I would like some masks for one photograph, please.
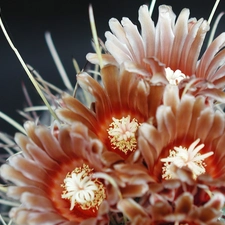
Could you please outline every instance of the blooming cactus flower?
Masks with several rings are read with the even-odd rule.
[[[205,104],[203,96],[195,97],[187,93],[180,98],[178,87],[170,84],[166,86],[163,98],[163,104],[158,107],[156,114],[156,123],[155,125],[144,122],[140,127],[138,133],[138,149],[143,157],[142,163],[128,164],[125,165],[121,164],[115,166],[119,168],[124,168],[128,171],[138,166],[148,169],[149,177],[145,174],[139,175],[139,183],[147,182],[149,188],[139,199],[135,200],[130,197],[124,198],[118,201],[117,207],[130,220],[132,225],[143,224],[214,224],[221,225],[225,223],[221,220],[222,210],[225,204],[224,191],[224,163],[225,155],[223,150],[225,142],[224,130],[225,128],[225,116],[223,112],[219,111],[215,111],[209,106]]]
[[[43,126],[37,126],[30,122],[26,122],[25,127],[28,137],[20,133],[16,134],[15,140],[21,149],[21,153],[13,156],[9,158],[9,162],[1,166],[1,176],[7,180],[12,182],[13,184],[9,186],[7,192],[8,196],[21,202],[20,206],[12,209],[10,215],[17,224],[97,224],[107,224],[108,218],[107,214],[109,202],[106,201],[111,194],[107,192],[107,188],[103,180],[94,177],[95,173],[102,171],[102,165],[100,157],[103,150],[103,144],[98,140],[90,137],[87,129],[84,125],[77,123],[69,127],[65,126],[53,131]]]
[[[15,224],[22,225],[54,224],[71,225],[109,225],[113,224],[128,225],[207,225],[224,225],[225,187],[225,113],[215,107],[215,101],[224,102],[225,64],[224,33],[220,34],[201,55],[205,37],[210,28],[208,20],[189,18],[190,12],[185,7],[176,18],[171,6],[163,5],[159,6],[159,17],[155,26],[146,4],[139,7],[139,19],[141,31],[125,16],[121,22],[114,18],[110,19],[109,24],[111,31],[106,31],[105,53],[100,55],[91,53],[87,54],[87,58],[91,63],[100,65],[100,71],[96,70],[94,75],[99,74],[97,78],[90,73],[82,71],[77,74],[77,82],[82,91],[89,93],[93,102],[88,106],[74,96],[66,93],[56,96],[56,109],[53,114],[55,121],[48,127],[29,121],[25,122],[25,134],[17,133],[15,137],[16,146],[21,150],[18,154],[10,156],[7,162],[1,166],[0,175],[7,183],[7,196],[20,203],[9,211],[9,215]],[[49,83],[43,81],[43,88]],[[48,89],[45,94],[51,93]]]
[[[150,198],[146,198],[146,201],[139,204],[131,198],[121,199],[118,203],[118,207],[131,222],[132,225],[145,224],[163,224],[167,225],[172,224],[189,224],[194,225],[198,224],[211,225],[215,224],[220,225],[224,224],[224,222],[220,220],[222,213],[222,209],[224,205],[224,194],[216,191],[210,191],[207,185],[192,179],[192,175],[190,172],[183,169],[179,169],[174,173],[177,173],[178,180],[165,180],[159,184],[154,183],[149,185]]]
[[[187,166],[193,173],[193,177],[196,177],[201,174],[208,173],[214,178],[223,177],[224,175],[224,167],[223,162],[224,158],[223,147],[225,140],[224,132],[225,126],[225,118],[224,113],[218,110],[216,112],[210,107],[205,104],[205,98],[201,96],[195,98],[194,96],[187,94],[179,98],[179,92],[177,86],[168,85],[165,91],[162,105],[158,107],[156,115],[156,126],[152,126],[151,124],[143,123],[139,129],[140,133],[138,143],[139,148],[142,153],[148,167],[151,172],[156,176],[158,180],[174,178],[170,166],[174,164],[179,167]]]
[[[86,73],[79,74],[77,78],[80,85],[83,89],[88,91],[95,99],[91,110],[87,108],[76,99],[74,97],[67,95],[62,96],[62,101],[61,108],[56,111],[59,118],[63,121],[70,124],[77,120],[85,124],[90,130],[96,134],[103,143],[107,146],[108,150],[114,151],[124,158],[126,158],[137,149],[136,133],[141,123],[150,119],[154,119],[156,108],[161,102],[164,85],[151,85],[149,82],[139,78],[135,75],[124,70],[122,66],[118,68],[117,66],[109,65],[101,69],[101,75],[103,86]]]
[[[136,211],[141,215],[145,215],[145,219],[153,224],[161,224],[159,221],[165,221],[161,223],[166,224],[171,222],[179,224],[211,224],[215,223],[224,224],[217,219],[222,215],[222,209],[225,203],[224,192],[224,162],[225,156],[224,151],[225,138],[224,134],[225,124],[225,116],[223,112],[214,110],[205,104],[205,100],[203,96],[195,97],[187,93],[180,98],[178,87],[173,85],[168,85],[165,90],[162,105],[158,107],[156,114],[156,126],[144,122],[139,129],[138,142],[138,149],[143,156],[144,162],[149,171],[149,175],[157,181],[149,183],[149,200],[145,200],[139,206],[130,199],[120,201],[119,206],[129,218],[133,221],[139,221],[138,216],[130,215]],[[132,204],[128,206],[128,201]]]
[[[163,5],[159,5],[159,15],[157,24],[155,25],[149,13],[147,5],[142,5],[139,9],[139,20],[141,27],[141,32],[138,31],[137,26],[132,23],[127,17],[124,17],[120,23],[117,19],[113,18],[109,20],[110,31],[105,32],[106,40],[105,45],[107,53],[102,55],[102,60],[104,64],[120,64],[126,62],[133,65],[128,68],[129,72],[135,69],[143,76],[151,78],[155,74],[152,70],[152,66],[149,61],[150,59],[155,61],[164,66],[165,76],[170,84],[179,84],[183,79],[196,89],[190,89],[194,95],[202,94],[224,102],[225,96],[222,91],[225,85],[224,72],[225,71],[224,62],[225,55],[224,44],[225,34],[223,33],[216,38],[200,57],[201,50],[206,34],[209,30],[209,25],[207,21],[202,19],[197,20],[194,18],[189,19],[190,11],[186,8],[181,11],[177,19],[173,11],[171,6]],[[95,53],[89,53],[86,59],[95,64],[99,64],[99,59]]]

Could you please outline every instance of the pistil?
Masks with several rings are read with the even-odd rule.
[[[200,150],[204,149],[204,144],[197,145],[200,141],[200,139],[198,139],[192,143],[189,147],[188,149],[182,146],[176,147],[169,151],[169,156],[166,158],[162,158],[160,161],[164,163],[162,169],[162,178],[167,179],[171,179],[176,178],[176,176],[173,172],[172,166],[174,165],[180,168],[186,166],[191,170],[193,174],[193,178],[196,179],[200,174],[204,174],[205,172],[206,163],[203,161],[207,158],[214,154],[213,153],[212,151],[201,155]]]
[[[188,77],[179,70],[173,71],[171,68],[167,67],[166,69],[165,67],[166,73],[166,77],[170,84],[175,85],[177,85],[184,79]]]
[[[136,132],[139,126],[138,120],[134,118],[132,121],[129,114],[127,117],[123,117],[120,119],[112,118],[113,121],[109,126],[108,132],[111,145],[113,149],[118,149],[124,153],[126,154],[130,151],[131,152],[135,150],[137,145],[137,141],[135,135]]]
[[[82,167],[77,167],[70,173],[68,173],[62,185],[63,189],[64,188],[63,192],[61,196],[64,199],[68,199],[70,202],[70,210],[72,210],[77,206],[81,208],[83,210],[91,210],[94,212],[96,212],[102,202],[106,197],[104,186],[98,179],[92,179],[93,169],[90,169],[88,165],[84,164],[83,165]]]

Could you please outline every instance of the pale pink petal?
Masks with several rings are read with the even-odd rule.
[[[206,138],[209,133],[211,133],[211,130],[213,122],[214,117],[210,108],[205,108],[207,109],[202,110],[201,115],[197,121],[196,126],[196,133],[194,134],[195,136],[200,138],[203,142],[205,141],[209,141]]]
[[[35,132],[39,137],[40,140],[43,145],[43,146],[50,157],[54,158],[56,161],[60,161],[60,159],[65,158],[65,159],[68,158],[64,152],[63,151],[56,139],[51,135],[50,131],[47,130],[41,127],[38,127]]]
[[[169,64],[171,69],[175,70],[177,69],[181,69],[179,66],[181,58],[181,55],[185,40],[188,33],[188,20],[190,13],[189,9],[183,9],[179,15],[174,28],[174,38],[172,50],[171,55],[170,64]]]
[[[207,77],[206,75],[206,71],[208,68],[215,55],[217,54],[219,50],[223,48],[225,44],[225,33],[222,33],[214,40],[206,50],[201,59],[197,69],[196,74],[199,77]]]
[[[172,12],[172,8],[170,6],[162,5],[160,6],[159,7],[159,16],[158,21],[156,27],[156,57],[162,62],[168,65],[170,62],[171,55],[174,38],[173,27],[174,22],[175,18],[175,14]]]
[[[117,65],[117,63],[115,59],[113,58],[114,57],[108,54],[103,54],[101,55],[103,66],[104,66],[108,64],[115,65]],[[93,64],[100,64],[98,55],[95,53],[89,53],[86,55],[86,59]]]
[[[22,194],[23,193],[28,192],[38,196],[43,196],[47,197],[48,196],[46,192],[42,189],[38,188],[40,187],[28,186],[24,186],[20,187],[16,186],[10,186],[7,188],[7,192],[8,196],[10,196],[15,199],[20,199],[20,198]]]
[[[16,156],[18,157],[12,156],[9,159],[10,164],[16,169],[22,173],[23,173],[23,175],[30,179],[34,181],[40,182],[42,183],[44,179],[48,179],[51,180],[51,177],[49,176],[48,175],[44,169],[40,168],[38,164],[33,162],[33,161],[26,159],[21,156]]]
[[[19,171],[18,171],[11,166],[6,164],[5,164],[1,166],[1,171],[0,169],[1,175],[1,177],[6,180],[10,178],[10,179],[15,185],[20,186],[27,186],[25,185],[32,186],[37,186],[37,184],[40,188],[44,188],[44,185],[40,183],[36,182],[31,179],[30,179],[25,176]]]
[[[145,54],[146,59],[155,55],[155,28],[154,23],[150,17],[149,18],[149,13],[147,5],[142,5],[139,10],[139,19],[141,26],[141,32],[144,46]]]
[[[51,201],[51,200],[43,196],[41,196],[31,193],[26,192],[21,195],[21,202],[26,209],[35,211],[44,212],[55,212],[56,214],[56,210],[55,210]]]
[[[139,63],[142,63],[142,61],[145,55],[144,54],[144,50],[143,41],[140,34],[139,33],[136,25],[133,24],[129,19],[124,17],[121,22],[122,26],[123,25],[125,33],[126,33],[126,38],[128,39],[129,43],[130,44],[132,48],[132,52],[133,56],[132,58]]]
[[[129,43],[126,37],[123,37],[123,35],[120,35],[116,36],[110,32],[109,31],[104,33],[107,40],[105,43],[105,45],[107,49],[115,58],[117,62],[121,62],[124,61],[133,59],[131,55],[133,54],[132,49],[133,48],[129,48]],[[120,23],[116,20],[115,22],[112,18],[110,21],[111,23],[109,24]],[[121,36],[123,40],[118,40],[121,39]],[[124,42],[126,43],[128,44],[124,44]],[[121,58],[120,61],[119,60],[119,58]],[[117,50],[117,51],[114,50],[118,49]],[[118,55],[121,54],[121,56]],[[124,33],[124,30],[123,31]],[[114,49],[115,48],[117,49]]]
[[[133,199],[123,199],[119,201],[117,205],[118,209],[125,214],[127,218],[132,221],[137,215],[139,215],[146,218],[147,214],[141,206],[140,208],[140,205],[136,203]]]
[[[185,74],[191,76],[195,72],[197,60],[199,56],[201,46],[204,39],[204,36],[206,32],[205,30],[207,30],[207,26],[203,20],[204,19],[199,19],[201,20],[197,21],[189,32],[186,38],[183,49],[182,48],[181,65],[181,69],[182,67],[184,72],[185,70]],[[194,48],[196,42],[200,42],[196,51],[195,46]],[[187,60],[191,57],[193,57],[191,60],[191,62]],[[188,49],[192,49],[192,53],[189,52]],[[201,30],[202,27],[202,32]],[[189,66],[192,65],[191,67]],[[195,40],[196,37],[196,41]],[[193,69],[194,67],[194,71]]]

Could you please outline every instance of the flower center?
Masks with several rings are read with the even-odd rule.
[[[192,143],[189,147],[188,149],[184,147],[180,146],[181,147],[174,147],[174,149],[169,151],[169,156],[166,158],[162,158],[161,160],[164,164],[162,168],[162,178],[167,179],[171,179],[176,178],[176,176],[173,172],[172,166],[174,165],[180,168],[184,166],[186,166],[191,170],[193,174],[193,178],[195,179],[201,174],[205,173],[206,162],[205,164],[204,160],[210,156],[213,155],[213,151],[204,154],[200,154],[199,152],[204,146],[204,144],[197,145],[199,144],[200,139],[198,139]]]
[[[180,70],[176,70],[175,72],[168,67],[166,68],[165,69],[166,73],[166,77],[170,84],[174,85],[178,85],[182,79],[183,80],[185,78],[186,78],[188,77],[184,75],[186,74],[183,74]]]
[[[109,125],[109,129],[107,129],[109,136],[108,136],[110,140],[111,144],[111,146],[115,149],[117,148],[124,153],[127,154],[128,151],[133,151],[136,149],[137,141],[135,135],[136,132],[139,126],[137,119],[130,119],[130,115],[126,116],[128,117],[123,117],[120,119],[112,118],[113,122]]]
[[[101,203],[106,197],[105,190],[103,184],[97,179],[92,179],[93,169],[90,169],[89,166],[84,164],[82,167],[76,167],[72,172],[67,174],[66,178],[64,180],[64,184],[61,185],[64,189],[64,190],[61,196],[63,199],[67,199],[70,200],[70,210],[73,210],[74,207],[77,206],[84,210],[88,210],[91,209],[94,211],[98,210],[98,208]]]

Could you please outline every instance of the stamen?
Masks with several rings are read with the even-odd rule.
[[[134,118],[131,122],[130,119],[130,115],[129,115],[125,118],[126,117],[122,117],[122,119],[117,119],[113,117],[113,121],[109,126],[108,132],[110,141],[112,146],[114,149],[118,148],[118,149],[126,154],[127,154],[128,151],[132,151],[131,152],[136,149],[137,142],[135,137],[135,133],[137,130],[139,125],[137,120]]]
[[[165,67],[166,73],[166,77],[170,84],[174,85],[178,85],[180,82],[182,80],[188,77],[184,75],[186,74],[183,74],[180,70],[176,70],[175,72],[171,69],[168,67],[166,69]]]
[[[71,204],[70,206],[70,210],[74,210],[73,209],[76,205],[80,207],[80,208],[84,210],[88,210],[90,209],[94,211],[98,210],[98,208],[101,203],[106,197],[104,186],[98,179],[94,178],[92,178],[93,171],[94,170],[89,168],[89,166],[84,164],[83,167],[79,167],[75,168],[72,172],[67,174],[66,178],[64,180],[64,184],[61,185],[64,189],[64,190],[61,196],[64,199],[69,199]]]
[[[161,162],[165,162],[162,168],[162,178],[167,179],[171,179],[176,178],[176,176],[173,172],[172,170],[172,166],[174,165],[180,168],[184,166],[186,166],[191,170],[193,174],[193,178],[195,179],[201,174],[205,173],[206,162],[205,164],[204,160],[210,156],[213,155],[213,151],[204,154],[200,154],[199,151],[203,149],[204,145],[205,144],[196,145],[199,143],[200,139],[198,139],[190,145],[188,149],[182,146],[178,147],[174,147],[174,149],[169,151],[169,155],[167,158],[163,158],[162,157]]]

